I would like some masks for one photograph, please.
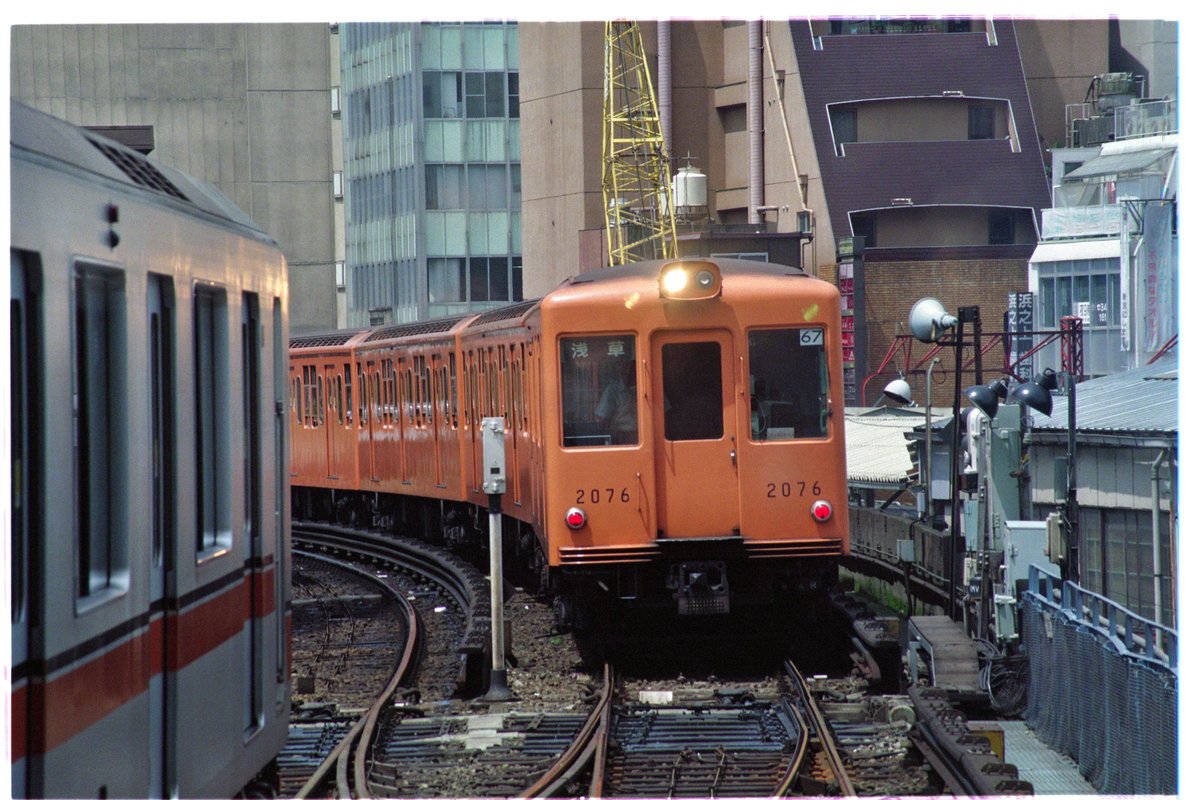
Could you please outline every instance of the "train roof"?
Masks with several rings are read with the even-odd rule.
[[[151,162],[146,156],[98,133],[81,128],[14,100],[10,102],[10,145],[13,153],[21,151],[41,157],[51,163],[69,167],[149,193],[187,213],[240,228],[247,234],[278,246],[250,217],[215,187],[168,166]]]
[[[665,264],[682,261],[704,261],[711,262],[717,266],[723,276],[730,277],[746,275],[766,275],[806,277],[812,277],[811,274],[800,268],[768,262],[745,259],[695,256],[672,259],[644,261],[586,272],[568,279],[559,286],[573,286],[591,283],[604,283],[633,277],[655,280]]]

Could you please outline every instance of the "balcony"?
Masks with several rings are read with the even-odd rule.
[[[1116,236],[1120,234],[1124,208],[1119,205],[1089,205],[1076,207],[1059,207],[1044,209],[1042,213],[1042,240]]]

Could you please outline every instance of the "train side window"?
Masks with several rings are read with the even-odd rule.
[[[76,519],[79,566],[79,596],[84,599],[107,589],[119,589],[127,566],[127,514],[125,510],[127,462],[125,384],[127,350],[126,329],[125,274],[115,270],[81,265],[75,271],[74,372],[76,453],[75,478],[77,488]]]
[[[303,394],[302,381],[300,376],[296,376],[293,382],[291,403],[296,415],[296,419],[297,425],[303,426],[304,422],[303,409]]]
[[[352,380],[350,364],[344,362],[342,379],[344,391],[344,402],[345,416],[343,422],[345,427],[353,427],[354,421],[354,412],[352,392]]]
[[[562,420],[562,441],[564,447],[597,446],[636,444],[638,440],[638,395],[635,340],[633,335],[602,335],[598,336],[565,337],[560,340],[560,365]]]
[[[315,390],[314,407],[315,417],[314,426],[319,428],[324,426],[326,401],[325,382],[318,372],[318,368],[313,366],[314,378],[314,386]]]
[[[422,399],[421,406],[421,412],[424,426],[431,425],[433,408],[432,403],[432,392],[431,369],[428,360],[422,356],[420,360],[421,368],[420,379]]]
[[[824,329],[818,326],[782,329],[752,330],[748,334],[751,399],[751,436],[754,441],[808,438],[821,438],[828,435],[828,413],[829,383]]]
[[[371,396],[370,401],[373,408],[373,415],[376,423],[382,423],[383,418],[382,413],[381,380],[381,373],[377,370],[371,370],[370,380],[371,390]]]
[[[458,429],[458,386],[457,363],[456,354],[450,351],[449,356],[448,377],[449,401],[450,422],[452,429]]]
[[[224,290],[207,286],[196,286],[193,297],[193,333],[196,446],[196,549],[204,554],[217,555],[231,544],[231,506],[230,502],[231,458],[229,398],[231,394],[229,371],[229,335],[227,298]]]
[[[334,414],[334,423],[338,425],[343,425],[345,420],[343,401],[344,397],[343,392],[342,379],[341,375],[334,375],[328,381],[328,386],[330,407]]]
[[[394,426],[397,421],[397,376],[395,362],[388,358],[382,362],[382,374],[381,378],[382,386],[381,402],[382,410],[382,421],[385,426]]]
[[[505,419],[505,430],[511,430],[510,410],[511,400],[511,377],[509,373],[509,362],[508,351],[504,346],[500,346],[498,353],[498,379],[497,386],[499,413]]]
[[[365,427],[368,420],[368,402],[367,377],[361,364],[356,364],[356,368],[358,379],[358,385],[359,399],[358,406],[358,422],[360,428]]]

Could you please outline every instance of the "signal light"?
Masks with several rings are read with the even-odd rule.
[[[573,530],[577,530],[583,527],[587,521],[587,515],[583,510],[577,507],[572,507],[566,512],[565,519],[567,526]]]
[[[816,521],[822,523],[827,522],[832,518],[833,512],[832,506],[828,501],[822,500],[815,501],[811,508],[811,514]]]

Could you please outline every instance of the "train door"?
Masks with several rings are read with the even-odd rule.
[[[148,322],[151,466],[151,509],[150,606],[161,629],[156,653],[151,654],[151,661],[160,665],[151,679],[150,704],[150,767],[149,786],[154,797],[171,797],[176,793],[176,675],[170,668],[176,627],[168,617],[175,605],[175,536],[174,514],[177,494],[174,469],[176,456],[174,430],[176,386],[174,367],[175,354],[173,281],[171,277],[151,274],[148,288]]]
[[[656,385],[654,437],[659,536],[669,538],[738,536],[740,527],[734,399],[732,337],[725,331],[658,332],[652,339],[652,371]]]
[[[287,609],[289,578],[287,572],[290,561],[289,532],[287,521],[288,484],[280,466],[284,461],[284,454],[289,451],[287,437],[288,426],[283,415],[285,394],[285,367],[287,360],[287,340],[284,335],[283,310],[281,300],[276,297],[273,301],[273,325],[272,329],[275,414],[274,440],[275,480],[274,490],[275,500],[274,514],[275,604],[274,612],[275,628],[276,702],[281,704],[286,696],[288,681],[288,642]]]
[[[12,437],[10,453],[10,477],[12,522],[10,552],[12,702],[11,713],[12,797],[29,797],[38,795],[37,788],[29,773],[34,711],[30,689],[30,665],[39,659],[31,641],[31,631],[38,625],[39,545],[44,535],[41,512],[42,495],[39,456],[43,449],[41,401],[42,354],[39,317],[40,305],[32,263],[26,264],[20,253],[10,253],[10,432]]]
[[[244,712],[245,733],[249,734],[263,725],[264,709],[261,678],[263,671],[262,628],[263,541],[262,518],[262,470],[260,422],[260,391],[261,387],[260,364],[260,316],[258,294],[243,292],[242,331],[243,453],[245,560],[249,565],[249,616],[245,657]],[[340,420],[329,419],[327,427],[331,430],[340,425]]]

